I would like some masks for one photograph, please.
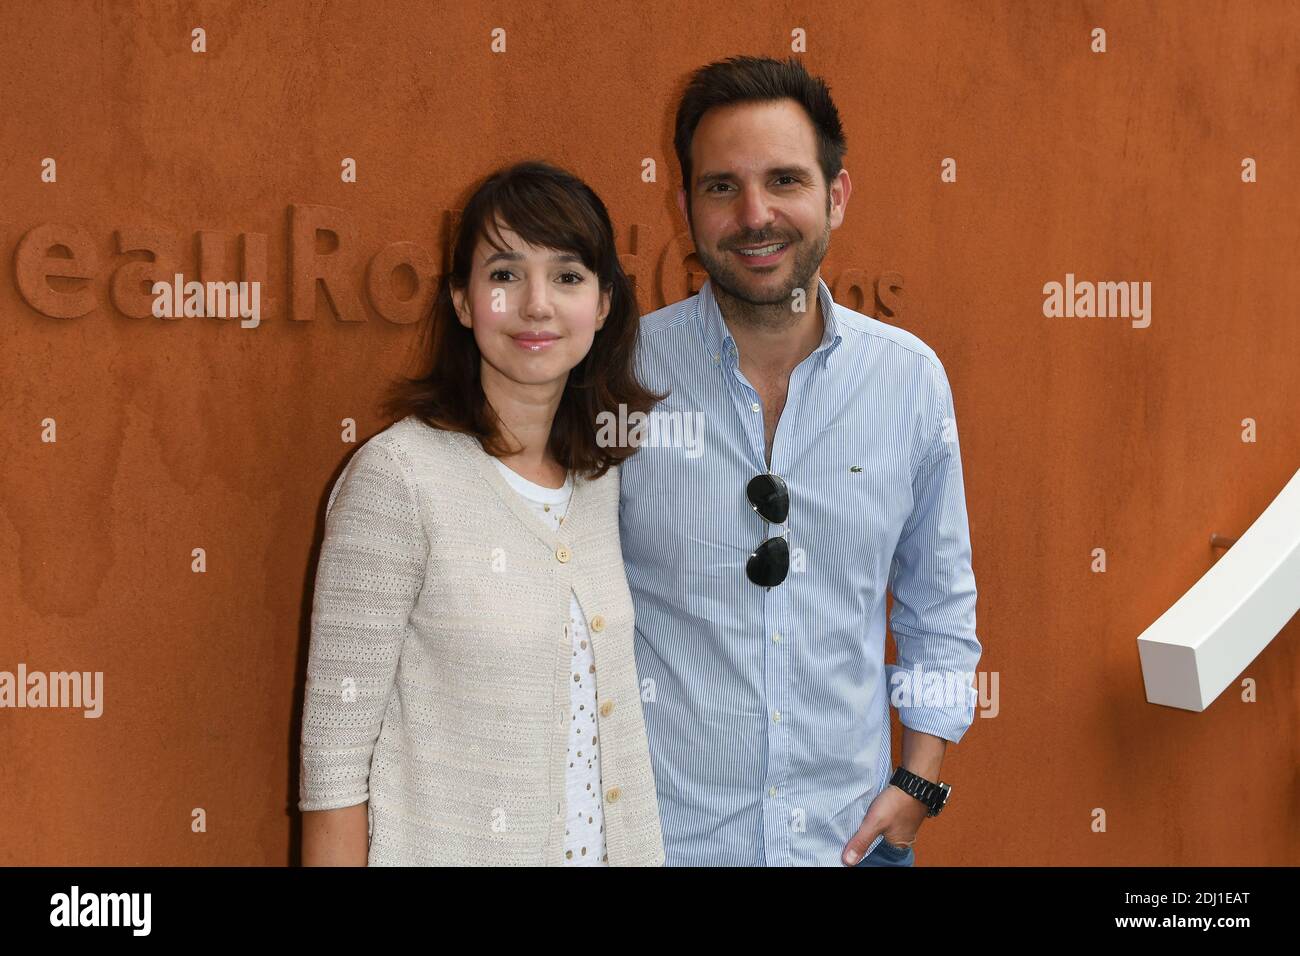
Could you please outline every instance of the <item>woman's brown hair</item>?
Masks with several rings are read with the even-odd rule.
[[[541,161],[525,161],[493,172],[474,191],[464,209],[454,236],[450,270],[441,277],[422,335],[426,371],[417,378],[402,378],[392,385],[383,403],[383,413],[397,419],[413,414],[433,427],[475,435],[487,453],[498,458],[518,450],[508,444],[481,386],[481,355],[471,330],[457,320],[451,290],[467,290],[473,257],[480,236],[495,249],[502,249],[492,231],[504,225],[532,245],[576,254],[597,277],[600,291],[610,294],[610,311],[585,358],[571,370],[550,432],[550,450],[561,466],[593,481],[637,450],[634,446],[601,446],[597,441],[597,415],[646,412],[666,396],[649,391],[635,376],[634,361],[639,314],[632,286],[618,259],[611,222],[603,202],[583,181],[566,171]]]

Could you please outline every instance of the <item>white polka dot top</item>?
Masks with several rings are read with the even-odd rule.
[[[602,793],[596,717],[596,677],[594,659],[585,618],[575,595],[571,590],[569,623],[565,628],[572,640],[571,729],[568,740],[566,783],[565,865],[608,866],[604,835]],[[572,476],[567,476],[564,486],[558,489],[547,488],[527,480],[497,459],[492,459],[505,479],[550,528],[559,529],[566,512],[573,487]]]

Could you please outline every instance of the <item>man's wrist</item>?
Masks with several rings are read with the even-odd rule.
[[[940,780],[930,780],[902,766],[897,766],[889,783],[915,799],[927,808],[927,816],[936,816],[945,807],[952,787]]]
[[[923,764],[904,761],[898,766],[924,779],[929,782],[937,784],[940,780],[940,769],[938,765],[927,762]]]

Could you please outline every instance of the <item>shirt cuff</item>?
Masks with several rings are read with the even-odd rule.
[[[972,723],[978,698],[977,690],[972,684],[975,674],[935,669],[926,669],[919,665],[910,668],[899,664],[885,664],[885,672],[890,704],[898,711],[900,722],[907,728],[939,737],[954,743],[958,742]]]

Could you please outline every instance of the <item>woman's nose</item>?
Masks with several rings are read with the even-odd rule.
[[[543,320],[552,317],[554,312],[550,297],[550,292],[544,283],[529,286],[524,306],[523,314],[527,319]]]

